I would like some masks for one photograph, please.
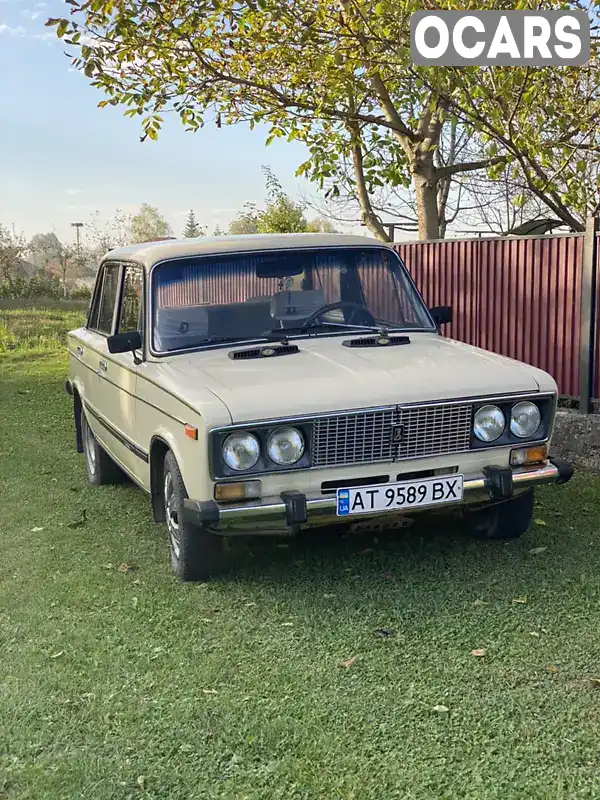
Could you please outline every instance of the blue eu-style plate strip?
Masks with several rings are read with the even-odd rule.
[[[345,489],[337,489],[337,515],[348,515],[350,512],[350,495],[349,490]]]

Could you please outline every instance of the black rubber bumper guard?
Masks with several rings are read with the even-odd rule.
[[[493,501],[500,501],[510,499],[514,493],[513,474],[511,467],[499,466],[490,466],[483,469],[483,474],[486,480],[488,497]],[[216,500],[204,501],[184,500],[184,517],[191,523],[214,529],[219,528],[220,518],[220,509]],[[280,497],[285,509],[285,523],[291,530],[306,523],[308,518],[307,507],[307,497],[302,493],[295,490],[281,492]],[[573,466],[562,458],[551,456],[548,461],[555,466],[558,472],[557,484],[561,485],[566,483],[573,477]]]

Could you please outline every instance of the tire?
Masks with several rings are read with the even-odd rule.
[[[178,465],[173,453],[169,451],[165,456],[163,474],[163,499],[169,538],[172,572],[183,581],[202,581],[216,576],[223,571],[225,564],[224,542],[223,538],[188,522],[182,518],[183,501],[188,497]]]
[[[463,517],[470,535],[480,540],[507,540],[521,537],[530,527],[534,511],[534,489],[529,490],[508,500],[474,509],[467,509]]]
[[[85,463],[89,483],[97,486],[123,483],[127,478],[120,468],[110,457],[97,441],[88,423],[85,413],[81,411],[81,428]]]

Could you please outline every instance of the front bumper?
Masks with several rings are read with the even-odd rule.
[[[209,501],[184,500],[183,518],[193,524],[227,535],[289,533],[304,527],[325,525],[337,522],[359,522],[384,516],[393,517],[430,510],[430,505],[403,511],[386,511],[371,515],[364,514],[341,518],[336,515],[337,501],[335,495],[323,496],[308,496],[296,491],[287,491],[278,496],[239,504],[220,504],[213,500]],[[567,461],[553,457],[543,464],[521,469],[513,469],[509,467],[486,467],[481,475],[464,479],[464,497],[461,503],[447,505],[440,508],[476,503],[500,502],[535,486],[554,483],[559,484],[566,483],[573,476],[573,468]]]

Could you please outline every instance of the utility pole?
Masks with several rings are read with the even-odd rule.
[[[79,266],[81,266],[81,250],[80,229],[83,227],[84,223],[80,222],[72,222],[71,226],[76,228],[76,240],[77,258]]]
[[[76,231],[76,247],[77,259],[78,273],[81,274],[82,263],[81,262],[81,246],[80,229],[83,227],[84,223],[80,222],[72,222],[70,226],[75,227]]]

